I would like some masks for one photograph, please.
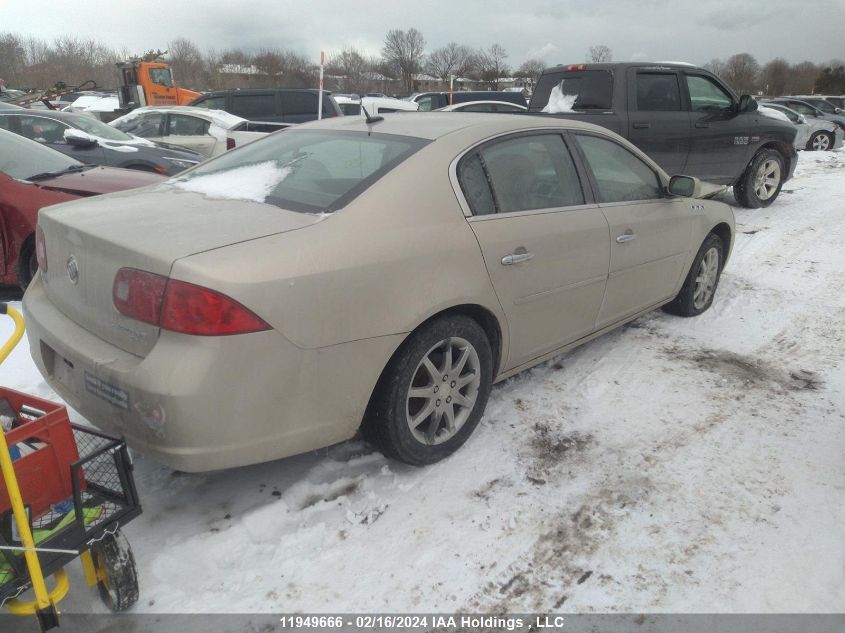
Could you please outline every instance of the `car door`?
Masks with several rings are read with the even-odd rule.
[[[478,240],[492,283],[507,317],[510,343],[506,363],[507,368],[514,368],[590,333],[593,329],[604,293],[609,259],[608,225],[601,211],[582,187],[573,159],[559,131],[512,135],[493,140],[466,154],[457,165],[457,177],[471,213],[468,221]]]
[[[116,128],[125,133],[147,139],[154,142],[163,142],[165,135],[165,113],[161,112],[146,112],[117,123]]]
[[[754,129],[754,125],[750,123],[748,114],[736,113],[737,103],[732,94],[711,76],[684,71],[684,85],[690,105],[691,129],[691,146],[684,173],[713,182],[731,184],[742,171],[747,161],[748,145],[754,143],[749,135],[749,129]]]
[[[587,133],[577,133],[575,137],[595,191],[596,198],[609,226],[610,265],[604,301],[597,319],[596,328],[608,326],[671,297],[676,289],[689,257],[694,200],[667,197],[659,175],[652,167],[626,147],[606,137]]]
[[[670,174],[682,174],[690,151],[691,137],[690,113],[683,100],[677,71],[670,70],[630,68],[628,77],[629,113],[627,138],[644,152]]]
[[[265,92],[254,92],[234,93],[230,95],[230,106],[228,111],[247,120],[262,121],[283,121],[280,111],[277,91],[267,91]]]
[[[218,140],[209,133],[210,122],[200,117],[179,113],[168,113],[165,125],[166,135],[163,140],[169,144],[187,148],[201,154],[206,157],[210,157],[214,152]]]

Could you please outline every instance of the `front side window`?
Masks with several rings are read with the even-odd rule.
[[[637,110],[642,111],[681,111],[680,91],[676,73],[638,73],[636,77],[637,91]]]
[[[416,101],[419,105],[419,111],[432,111],[438,107],[437,98],[435,95],[431,95],[420,98]]]
[[[800,113],[805,115],[816,116],[818,115],[818,111],[810,105],[800,102],[789,102],[788,107]]]
[[[172,76],[169,68],[150,68],[149,71],[150,78],[152,82],[169,88],[173,87]]]
[[[291,130],[284,134],[272,135],[206,163],[169,182],[174,186],[216,197],[252,200],[275,205],[288,210],[310,213],[332,211],[342,207],[389,171],[430,142],[416,137],[358,132],[341,132],[330,130]]]
[[[74,127],[99,138],[115,141],[130,141],[132,138],[120,130],[87,115],[70,113],[63,113],[67,122]]]
[[[585,202],[575,166],[562,138],[557,134],[522,136],[489,144],[464,158],[459,167],[459,180],[473,214],[503,213],[581,205]],[[484,190],[485,180],[489,188],[490,198]]]
[[[121,131],[129,134],[145,138],[158,137],[162,135],[162,126],[164,118],[164,114],[157,112],[152,112],[131,117],[123,121],[118,122],[115,126]]]
[[[606,203],[658,199],[663,197],[662,187],[657,175],[652,169],[629,150],[614,142],[600,137],[588,135],[577,135],[576,137],[594,177],[598,188],[599,200]]]
[[[198,107],[210,109],[225,110],[226,104],[226,96],[217,96],[215,97],[209,97],[200,99],[191,105]]]
[[[64,132],[70,127],[60,122],[49,118],[34,116],[20,116],[21,134],[26,137],[41,143],[62,144],[66,143],[64,136]]]
[[[733,100],[727,92],[710,79],[706,77],[694,75],[687,75],[686,79],[691,101],[691,107],[692,111],[704,112],[714,112],[730,110],[733,105]]]

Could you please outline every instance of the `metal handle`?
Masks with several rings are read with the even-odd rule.
[[[696,122],[695,125],[696,128],[708,128],[710,127],[710,123]]]
[[[525,252],[527,253],[520,253],[510,254],[503,257],[501,261],[502,265],[511,265],[529,261],[533,259],[534,255],[531,253]]]
[[[632,123],[632,128],[637,129],[649,129],[650,127],[650,123],[644,122],[636,122]]]
[[[617,243],[624,243],[632,241],[636,239],[638,235],[631,233],[627,233],[617,237],[616,240]]]

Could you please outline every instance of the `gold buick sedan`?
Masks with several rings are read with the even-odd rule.
[[[534,116],[435,112],[374,117],[342,117],[288,129],[207,162],[160,185],[53,206],[40,211],[36,243],[40,271],[24,296],[32,356],[51,387],[96,426],[123,434],[132,447],[183,471],[206,471],[272,460],[344,441],[360,431],[390,457],[412,464],[431,464],[454,452],[472,433],[483,414],[493,384],[659,307],[685,317],[708,310],[733,242],[734,222],[731,207],[703,196],[708,186],[685,176],[668,177],[652,160],[617,135],[589,124]]]

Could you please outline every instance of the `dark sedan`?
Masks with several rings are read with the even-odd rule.
[[[160,145],[122,132],[90,116],[78,113],[23,110],[1,110],[0,115],[0,128],[10,131],[45,145],[84,163],[133,169],[168,175],[174,175],[201,162],[205,157],[192,151]]]
[[[0,130],[0,284],[26,287],[37,270],[34,236],[38,210],[43,207],[74,199],[139,187],[160,182],[163,176],[129,170],[85,165],[62,154],[16,135]]]

